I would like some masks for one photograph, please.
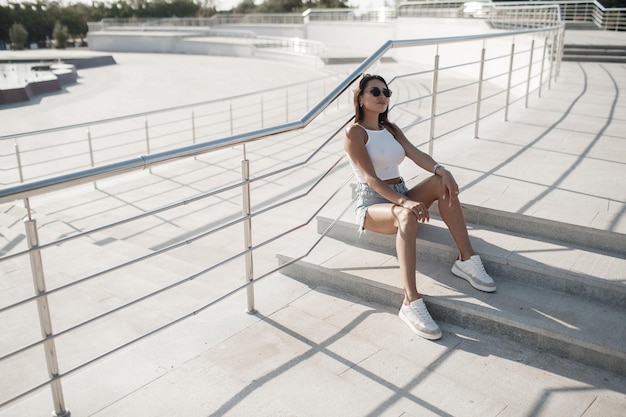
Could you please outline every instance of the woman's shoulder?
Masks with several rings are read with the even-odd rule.
[[[367,132],[365,128],[364,127],[357,123],[351,123],[353,124],[347,126],[345,130],[346,132],[346,137],[349,138],[359,138],[366,139],[367,137]]]

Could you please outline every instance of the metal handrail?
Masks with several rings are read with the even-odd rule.
[[[5,135],[0,135],[0,141],[7,140],[13,140],[22,137],[26,137],[46,133],[65,131],[71,129],[86,127],[110,123],[113,122],[145,117],[147,116],[165,113],[177,110],[188,109],[192,109],[196,107],[218,103],[223,103],[224,99],[220,98],[218,99],[208,100],[181,105],[162,108],[154,110],[135,113],[120,116],[77,123],[70,125],[59,126]],[[306,81],[289,84],[256,91],[252,93],[245,93],[228,97],[229,101],[275,91],[283,90],[287,88],[306,85],[312,82],[323,80],[326,77],[321,77]]]
[[[346,115],[340,113],[336,129],[324,134],[325,139],[302,161],[292,161],[286,166],[250,177],[245,148],[262,139],[270,140],[274,136],[304,129],[325,112],[347,92],[358,78],[392,49],[452,44],[483,41],[483,51],[481,60],[439,68],[437,55],[434,69],[426,72],[434,75],[444,71],[451,71],[464,65],[472,67],[491,61],[510,59],[512,64],[515,54],[530,55],[530,60],[518,69],[511,69],[480,77],[457,88],[477,85],[479,92],[483,83],[523,70],[528,71],[528,77],[518,84],[526,87],[526,101],[531,79],[539,79],[540,92],[549,37],[551,43],[549,78],[556,77],[557,71],[551,67],[561,58],[555,51],[562,39],[562,25],[492,34],[430,39],[396,40],[386,42],[340,82],[298,120],[231,136],[208,142],[142,156],[46,179],[30,182],[0,190],[0,204],[23,199],[26,205],[29,246],[27,250],[0,258],[0,262],[22,256],[38,256],[41,251],[130,222],[203,200],[224,192],[241,188],[245,200],[250,185],[305,165],[334,139],[351,120],[351,111]],[[0,406],[21,398],[49,384],[52,385],[56,416],[69,415],[64,406],[60,382],[62,378],[137,341],[188,318],[243,289],[251,290],[253,283],[278,271],[280,266],[254,278],[248,260],[252,252],[284,237],[309,224],[345,185],[346,181],[312,210],[313,214],[296,226],[280,231],[252,245],[248,228],[244,228],[246,245],[244,249],[223,260],[208,266],[162,288],[126,302],[115,308],[56,333],[45,331],[42,339],[1,356],[1,362],[35,346],[45,345],[47,352],[52,352],[49,362],[49,380],[35,385]],[[244,150],[241,181],[235,181],[211,191],[145,212],[140,215],[87,230],[50,242],[38,244],[36,223],[31,217],[29,202],[32,197],[128,173],[187,158],[234,147],[241,146]],[[246,282],[238,287],[198,308],[123,344],[63,371],[55,367],[54,343],[57,338],[80,327],[196,278],[231,261],[231,260],[246,257]],[[244,203],[243,214],[202,232],[150,253],[50,290],[46,290],[42,270],[37,294],[1,308],[0,313],[29,302],[46,303],[47,296],[96,277],[158,255],[213,234],[235,224],[246,224],[255,218],[300,199],[312,192],[337,168],[343,159],[343,155],[332,161],[307,189],[298,194],[253,210]],[[500,55],[489,59],[484,58],[484,43],[491,39],[506,38],[515,39],[528,34],[533,40],[529,49]],[[463,107],[476,106],[475,131],[482,116],[478,110],[481,102],[497,95],[507,93],[506,106],[509,105],[508,92],[511,86],[509,81],[509,86],[463,105]],[[431,122],[430,143],[448,132],[435,137],[433,129],[435,119],[446,115],[453,110],[437,110],[433,108],[429,118],[422,120]],[[544,59],[533,57],[535,35],[542,35],[546,38],[543,45]],[[437,91],[436,82],[430,94],[398,102],[394,106],[420,99],[435,98],[453,89]],[[296,258],[292,263],[305,256],[324,238],[322,233],[304,255]],[[388,80],[390,84],[402,81],[402,77],[408,77],[415,74],[405,74]],[[248,311],[254,311],[249,292]],[[540,63],[542,69],[531,74],[531,68],[536,68]],[[41,265],[41,260],[34,259],[34,265]],[[344,202],[344,212],[350,206]],[[501,106],[490,113],[501,111]],[[523,94],[518,100],[525,99]],[[452,131],[460,128],[453,126]]]
[[[438,44],[446,44],[513,36],[519,34],[539,33],[559,29],[558,25],[553,27],[540,28],[482,35],[472,35],[433,39],[416,39],[394,40],[387,41],[357,67],[349,75],[308,111],[300,119],[279,125],[239,134],[204,143],[196,144],[158,153],[144,155],[118,162],[63,175],[13,186],[0,190],[0,204],[31,197],[53,191],[96,181],[129,172],[147,169],[163,163],[206,153],[258,140],[262,138],[304,128],[323,112],[325,108],[347,90],[360,75],[393,48],[411,47]]]
[[[126,157],[118,151],[123,147],[129,150],[127,154],[136,155],[146,151],[152,152],[207,140],[218,137],[222,134],[233,134],[234,128],[250,130],[253,126],[235,125],[233,120],[240,111],[256,114],[261,126],[277,123],[277,112],[284,113],[294,97],[304,106],[317,99],[335,82],[337,76],[324,76],[309,80],[227,97],[132,114],[56,127],[15,133],[0,137],[0,172],[6,173],[2,187],[68,172],[68,168],[79,169],[81,165],[76,166],[76,160],[86,167],[115,161]],[[37,159],[36,154],[44,149],[57,150],[62,157],[54,159]],[[246,110],[239,103],[249,103],[252,96],[261,98],[255,108]],[[190,137],[179,134],[188,130],[191,125]],[[113,158],[109,150],[118,147]],[[72,165],[65,164],[67,159]]]

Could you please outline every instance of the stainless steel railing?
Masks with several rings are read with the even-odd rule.
[[[491,19],[493,14],[501,15],[508,13],[506,24],[507,28],[524,27],[523,20],[529,19],[528,15],[539,16],[541,12],[538,6],[559,7],[560,20],[564,22],[588,22],[599,28],[607,30],[622,31],[626,30],[626,8],[605,8],[598,0],[546,1],[528,1],[494,2],[481,0],[471,1],[410,1],[400,3],[397,8],[397,15],[401,17],[466,17]],[[506,8],[512,8],[507,12]],[[516,13],[512,9],[518,9]]]
[[[411,138],[425,138],[418,145],[432,152],[435,142],[458,135],[477,137],[482,120],[500,115],[506,120],[511,104],[527,105],[531,94],[540,95],[557,78],[563,39],[563,26],[554,26],[492,34],[422,40],[393,40],[385,43],[313,104],[308,104],[301,119],[294,119],[292,104],[283,122],[247,131],[222,133],[224,137],[180,145],[178,137],[189,139],[193,124],[171,136],[175,146],[129,158],[18,184],[0,190],[3,236],[9,237],[0,256],[4,283],[12,290],[0,293],[0,315],[9,325],[0,355],[0,365],[14,369],[0,396],[0,410],[44,388],[51,387],[55,416],[69,416],[61,382],[86,367],[161,331],[177,325],[245,289],[248,312],[255,312],[253,284],[279,271],[275,264],[275,253],[293,242],[308,241],[317,233],[309,227],[317,215],[335,205],[346,211],[352,198],[343,194],[352,175],[344,159],[340,137],[344,127],[352,120],[351,89],[362,73],[375,69],[386,55],[393,54],[401,61],[404,53],[425,58],[413,73],[396,72],[394,65],[386,69],[388,81],[395,90],[392,114]],[[41,347],[45,350],[47,378],[30,372],[27,364],[40,363]],[[117,329],[104,340],[84,336],[104,332],[112,319]],[[321,241],[323,234],[304,248],[299,260]],[[24,216],[25,231],[21,233],[18,218]],[[440,56],[446,57],[446,66],[440,65]],[[171,110],[159,116],[165,121]]]
[[[70,171],[118,161],[132,155],[156,152],[205,141],[288,121],[295,112],[301,112],[313,102],[321,99],[337,78],[330,76],[239,95],[133,114],[32,131],[18,132],[0,137],[0,170],[3,174],[0,187],[36,180]],[[54,152],[59,157],[52,159],[40,159],[41,152]],[[257,116],[243,119],[241,114],[249,114]]]

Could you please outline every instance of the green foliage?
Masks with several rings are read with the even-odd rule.
[[[93,0],[90,5],[80,1],[65,7],[61,1],[53,0],[9,0],[0,5],[0,46],[10,41],[9,31],[14,23],[18,23],[25,29],[30,40],[42,47],[48,44],[51,38],[55,38],[54,33],[57,21],[66,31],[69,39],[79,39],[83,41],[88,31],[87,22],[96,22],[106,18],[127,18],[198,17],[209,17],[217,13],[215,8],[216,0]],[[243,0],[230,11],[237,14],[258,13],[299,13],[309,8],[347,8],[347,0],[266,0],[257,6],[254,0]],[[25,41],[23,47],[27,46]]]
[[[215,13],[215,9],[207,4],[208,10],[201,11],[201,4],[193,0],[118,0],[113,3],[95,0],[89,5],[79,2],[65,6],[60,2],[53,0],[39,0],[18,2],[18,0],[10,0],[5,4],[0,4],[0,45],[9,41],[9,31],[13,23],[19,23],[25,28],[31,41],[43,46],[52,38],[56,21],[65,27],[69,38],[84,40],[88,30],[87,23],[99,21],[104,18],[146,18],[169,17],[192,17],[201,16],[208,17]]]
[[[256,13],[298,13],[310,8],[347,8],[348,6],[344,0],[310,0],[306,1],[298,0],[265,0],[264,2],[257,6],[252,11]],[[244,2],[249,2],[248,0],[244,0]]]
[[[237,6],[232,9],[232,13],[237,14],[246,14],[253,13],[255,10],[257,6],[255,5],[254,0],[242,0]]]
[[[69,38],[67,26],[62,25],[59,21],[57,21],[52,34],[55,41],[55,47],[58,49],[65,49],[67,46],[67,42]]]
[[[598,1],[606,8],[626,8],[626,0],[602,0]]]
[[[24,50],[28,40],[28,33],[24,26],[18,23],[14,23],[9,30],[9,34],[10,40],[14,50]]]

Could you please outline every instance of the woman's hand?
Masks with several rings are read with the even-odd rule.
[[[451,207],[453,202],[458,199],[459,189],[457,184],[452,174],[445,168],[440,170],[442,171],[441,175],[442,181],[444,191],[443,200],[448,200],[448,206]]]
[[[411,211],[416,217],[418,221],[425,222],[429,222],[429,212],[427,206],[423,203],[410,200],[406,200],[401,206]]]

